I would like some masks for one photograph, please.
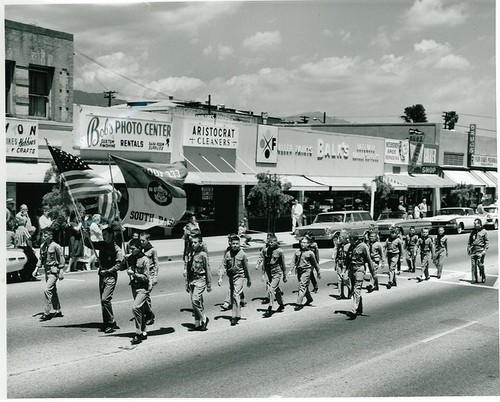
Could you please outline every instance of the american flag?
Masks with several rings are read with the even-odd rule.
[[[117,214],[116,207],[116,203],[121,199],[121,194],[118,190],[114,190],[114,191],[110,193],[102,194],[98,197],[98,212],[101,216],[101,219],[105,221],[110,222],[114,220]]]
[[[109,193],[113,191],[112,186],[103,178],[99,176],[90,168],[88,164],[79,158],[59,149],[48,146],[48,148],[60,173],[63,177],[70,193],[74,199],[80,199],[92,197],[98,197],[99,195]]]

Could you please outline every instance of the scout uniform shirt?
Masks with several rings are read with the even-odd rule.
[[[262,248],[260,259],[261,258],[263,266],[263,271],[271,275],[276,273],[285,272],[286,266],[284,257],[282,249],[278,247],[272,250],[269,246]]]
[[[485,251],[489,248],[489,240],[487,232],[483,227],[480,231],[474,229],[470,234],[468,243],[469,249],[470,254],[479,254]]]
[[[40,255],[39,266],[44,267],[47,273],[50,273],[52,268],[57,268],[57,270],[64,268],[65,262],[63,251],[62,247],[58,244],[53,241],[48,244],[42,244],[40,251]],[[59,271],[51,273],[55,274]]]
[[[150,264],[149,258],[143,255],[136,259],[135,263],[132,262],[130,269],[134,270],[134,275],[131,276],[131,280],[130,285],[135,289],[143,289],[150,290],[152,286],[150,279],[150,274],[149,270]]]
[[[433,244],[432,239],[428,236],[424,238],[422,237],[420,237],[418,241],[418,245],[420,249],[421,254],[426,254],[431,253]]]
[[[349,254],[350,261],[352,272],[355,272],[359,270],[365,271],[366,267],[365,268],[365,263],[369,263],[371,266],[370,256],[370,252],[368,247],[364,242],[360,242],[350,247]]]
[[[236,279],[237,278],[245,278],[245,268],[248,269],[248,262],[247,257],[243,250],[240,249],[234,256],[232,250],[227,251],[223,259],[223,266],[227,273],[228,277]]]
[[[386,240],[386,244],[387,254],[393,254],[391,255],[399,254],[401,253],[403,244],[401,239],[398,237],[392,238],[390,237]]]
[[[200,251],[194,253],[191,257],[190,262],[187,266],[187,278],[189,282],[199,279],[205,279],[207,284],[211,283],[210,277],[211,278],[210,268],[208,256],[205,251]]]
[[[377,264],[381,262],[383,258],[383,248],[381,244],[379,242],[375,241],[375,242],[370,244],[369,247],[370,253],[370,257],[373,261],[377,263]]]

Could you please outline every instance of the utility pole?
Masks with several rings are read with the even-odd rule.
[[[108,100],[108,107],[111,107],[111,103],[112,99],[116,99],[115,98],[116,91],[104,91],[104,98],[107,98]]]

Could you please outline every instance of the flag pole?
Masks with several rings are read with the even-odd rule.
[[[66,188],[73,205],[77,218],[83,223],[83,221],[78,209],[76,202],[72,194],[66,181],[66,179],[64,173],[63,173],[61,168],[56,160],[51,153],[51,155],[62,178]],[[94,247],[92,241],[90,241],[91,247],[95,257],[97,261],[98,260],[98,256]],[[47,146],[49,147],[50,145],[46,137],[44,137]],[[82,230],[82,235],[86,232]]]
[[[123,229],[122,222],[120,217],[118,205],[118,200],[116,196],[115,198],[115,189],[112,171],[111,162],[111,154],[108,153],[108,166],[109,168],[111,185],[113,189],[113,193],[112,197],[113,201],[113,204],[115,208],[115,213],[118,217],[118,220],[120,229],[120,233],[122,241],[122,249],[124,253],[124,255],[126,254],[125,243],[125,239],[123,233]],[[128,271],[129,267],[130,269],[128,262],[128,258],[125,256],[124,260]],[[132,276],[130,276],[131,281],[132,280]],[[116,215],[115,214],[115,219],[116,219]]]

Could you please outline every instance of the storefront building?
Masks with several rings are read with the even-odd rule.
[[[71,145],[73,122],[72,112],[73,98],[73,35],[31,25],[5,20],[5,59],[6,163],[6,197],[15,199],[17,210],[21,204],[27,204],[33,222],[36,223],[36,217],[40,215],[41,200],[43,195],[51,190],[52,184],[44,184],[44,174],[50,166],[50,157],[44,138],[48,140],[52,145],[68,149]]]

